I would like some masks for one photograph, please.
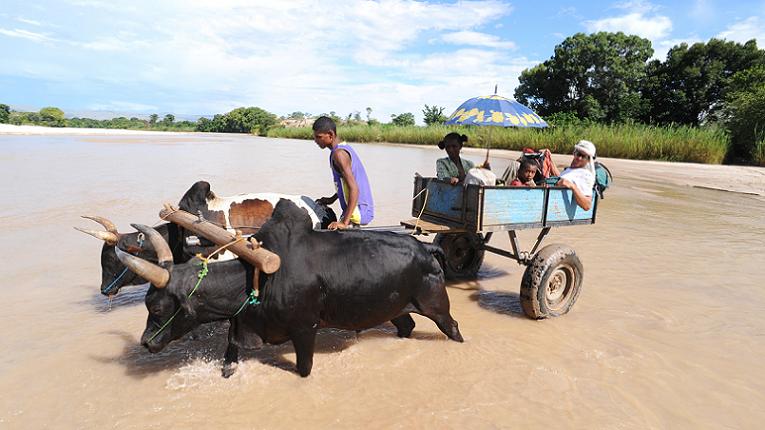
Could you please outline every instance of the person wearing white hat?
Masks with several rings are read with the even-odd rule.
[[[596,150],[595,146],[592,142],[585,140],[581,140],[574,146],[573,157],[570,166],[561,173],[557,185],[568,188],[573,192],[574,199],[579,206],[586,211],[590,210],[592,194],[595,182],[595,170],[594,161],[596,157]]]

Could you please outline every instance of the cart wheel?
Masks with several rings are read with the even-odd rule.
[[[446,279],[458,279],[475,278],[482,264],[484,257],[483,240],[481,235],[476,233],[462,233],[444,234],[440,233],[436,235],[433,243],[442,248],[445,256],[444,267],[443,267]]]
[[[583,277],[583,270],[582,265],[574,250],[566,245],[558,244],[551,244],[541,249],[534,257],[524,273],[521,285],[520,300],[524,312],[529,318],[540,319],[564,315],[571,309],[580,294]]]

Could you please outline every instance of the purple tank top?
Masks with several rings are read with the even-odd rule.
[[[372,221],[374,217],[374,205],[371,190],[367,176],[361,160],[351,146],[346,144],[340,144],[330,152],[330,167],[332,171],[334,181],[336,186],[340,204],[343,211],[347,209],[347,202],[341,174],[335,168],[332,162],[332,154],[339,149],[347,151],[350,156],[352,161],[351,165],[352,173],[355,179],[359,189],[359,198],[357,203],[361,218],[361,224],[365,225]]]

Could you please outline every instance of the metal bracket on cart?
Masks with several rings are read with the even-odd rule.
[[[488,245],[488,243],[494,232],[487,232],[483,239],[483,249],[492,253],[510,258],[518,262],[519,264],[528,265],[532,259],[537,249],[545,237],[551,229],[551,227],[544,227],[537,237],[535,243],[529,252],[520,250],[520,246],[516,232],[513,230],[508,231],[510,241],[512,248],[512,252],[499,248]]]

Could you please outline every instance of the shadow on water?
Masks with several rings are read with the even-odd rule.
[[[124,331],[110,331],[106,334],[121,338],[124,343],[123,351],[116,356],[99,356],[91,355],[91,359],[106,364],[118,364],[125,367],[127,375],[137,379],[141,379],[159,372],[176,370],[188,362],[197,359],[208,360],[217,360],[222,366],[222,360],[227,344],[228,322],[217,322],[200,326],[182,338],[171,343],[160,352],[152,354],[139,344],[132,335]],[[291,372],[296,373],[295,362],[284,357],[295,352],[290,341],[277,345],[267,345],[251,350],[240,350],[239,358],[240,362],[253,359],[265,365]],[[327,354],[343,351],[359,341],[359,335],[353,331],[337,329],[321,329],[316,336],[315,354]],[[365,331],[360,335],[365,338],[386,337],[397,340],[395,327],[389,322],[380,326]],[[433,340],[445,338],[441,333],[419,333],[415,330],[410,339],[423,340]]]
[[[519,318],[525,318],[520,302],[520,293],[503,291],[497,291],[479,290],[470,295],[470,299],[477,302],[481,308],[489,310],[498,314],[507,315]]]
[[[447,281],[446,286],[452,288],[468,291],[477,291],[481,289],[481,281],[502,277],[508,275],[508,271],[487,265],[483,265],[479,272],[478,271],[477,279],[472,280],[460,279]]]
[[[500,269],[484,263],[478,273],[478,280],[485,279],[491,279],[503,277],[509,274],[509,272],[503,269]]]

